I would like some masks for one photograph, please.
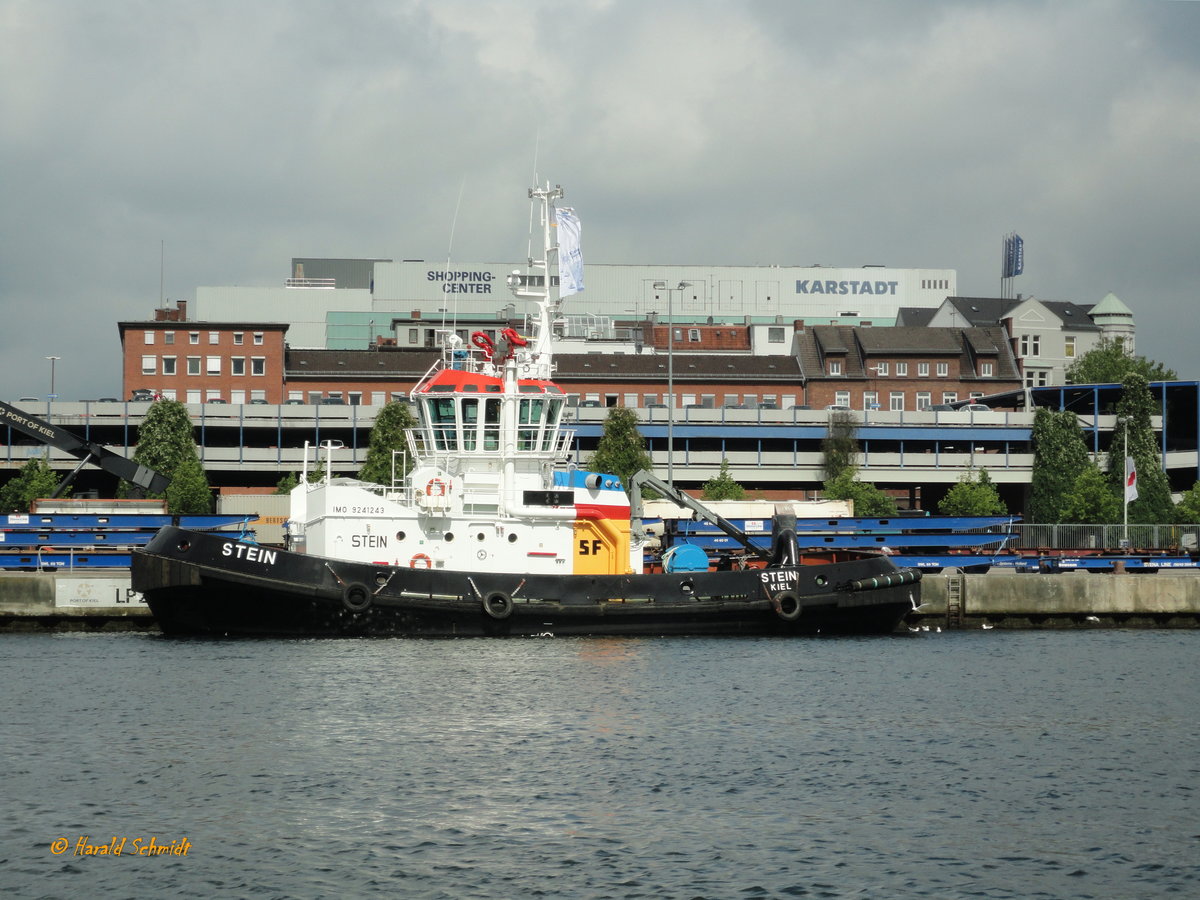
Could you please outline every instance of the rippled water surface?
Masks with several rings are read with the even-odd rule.
[[[0,637],[0,741],[5,757],[0,848],[0,889],[19,897],[857,897],[1122,898],[1200,895],[1200,633],[1109,632],[950,633],[879,639],[635,639],[188,641],[141,635],[11,635]],[[186,856],[133,856],[152,836],[159,845],[187,840]],[[126,837],[122,856],[76,855],[78,843],[105,844]]]

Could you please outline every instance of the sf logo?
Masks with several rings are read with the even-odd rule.
[[[603,546],[603,542],[598,539],[581,539],[579,542],[579,554],[583,556],[592,555],[599,555]]]

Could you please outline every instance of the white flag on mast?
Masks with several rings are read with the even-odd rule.
[[[558,233],[558,261],[560,285],[559,295],[564,296],[584,291],[582,251],[580,245],[581,231],[581,224],[573,209],[568,207],[562,207],[555,210]]]
[[[1125,462],[1125,503],[1129,503],[1138,499],[1137,478],[1136,465],[1132,457],[1126,457]]]

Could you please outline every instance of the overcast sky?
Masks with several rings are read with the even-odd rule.
[[[53,354],[58,395],[68,400],[121,394],[118,321],[149,319],[160,300],[193,299],[197,285],[281,285],[293,256],[420,258],[509,263],[527,256],[527,189],[534,177],[562,184],[583,222],[585,262],[941,267],[957,269],[959,294],[998,296],[1001,237],[1014,229],[1025,239],[1026,265],[1017,292],[1092,305],[1113,290],[1136,314],[1138,350],[1191,378],[1200,377],[1197,274],[1200,240],[1200,2],[803,2],[799,0],[455,0],[404,2],[0,0],[0,399],[48,394]]]

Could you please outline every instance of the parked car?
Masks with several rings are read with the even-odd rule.
[[[936,412],[943,411],[956,411],[956,407],[950,404],[937,404],[926,407],[926,411],[932,411]]]
[[[339,397],[325,397],[320,400],[320,405],[346,405],[345,400]]]
[[[154,397],[154,392],[147,389],[136,389],[131,392],[130,401],[133,402],[142,402],[153,401]]]
[[[252,399],[248,402],[252,405],[268,405],[268,401],[264,399]]]
[[[229,402],[224,399],[219,397],[214,397],[206,400],[205,402],[208,404],[226,404]]]
[[[992,408],[984,404],[972,403],[973,404],[968,404],[961,408],[966,411],[977,412],[993,412]]]
[[[284,405],[306,405],[304,400],[297,399],[289,399],[284,401]]]
[[[841,411],[850,411],[850,407],[845,405],[834,404],[826,405],[826,410]]]

